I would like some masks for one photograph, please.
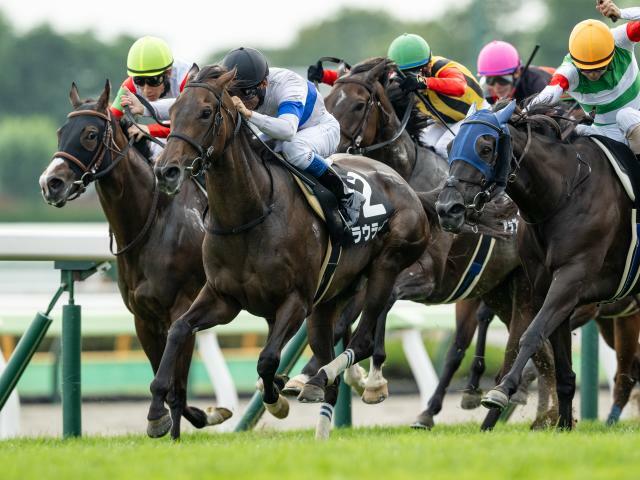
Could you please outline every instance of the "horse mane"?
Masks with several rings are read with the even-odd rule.
[[[218,64],[213,64],[204,66],[198,73],[194,81],[197,82],[202,82],[209,79],[216,79],[228,71],[226,67]]]
[[[369,71],[383,62],[387,62],[387,65],[385,69],[385,73],[389,73],[395,68],[395,64],[385,57],[378,56],[366,59],[360,62],[353,66],[351,70],[349,71],[349,75],[353,75],[367,72]]]
[[[429,125],[431,119],[418,108],[418,104],[414,101],[412,106],[409,120],[406,129],[410,136],[422,146],[425,146],[419,141],[421,131]],[[410,96],[403,92],[399,85],[398,81],[394,79],[387,85],[386,92],[388,97],[395,111],[397,117],[401,119],[409,105],[409,100]]]
[[[532,97],[524,100],[523,105],[526,105],[526,111],[518,106],[517,106],[509,123],[518,130],[523,131],[530,125],[532,130],[548,138],[553,139],[558,141],[562,141],[562,129],[558,122],[554,117],[562,115],[562,111],[557,107],[548,103],[542,102],[531,106],[530,104]],[[505,107],[511,100],[506,99],[496,102],[492,111],[498,111]]]

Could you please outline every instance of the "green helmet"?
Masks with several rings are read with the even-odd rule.
[[[431,59],[431,50],[427,42],[419,35],[405,33],[393,40],[389,47],[387,55],[389,59],[395,62],[401,70],[409,69],[421,66],[427,64]]]
[[[128,53],[127,62],[127,73],[131,76],[158,76],[173,66],[173,56],[169,47],[165,41],[159,38],[150,36],[146,36],[137,40],[131,47]]]

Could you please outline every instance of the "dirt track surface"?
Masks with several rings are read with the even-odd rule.
[[[87,402],[83,404],[83,432],[88,435],[120,435],[130,433],[143,433],[146,428],[146,418],[148,402],[143,401],[129,402]],[[359,398],[353,397],[353,426],[394,425],[409,425],[423,408],[417,395],[396,395],[377,405],[365,405]],[[23,436],[60,436],[62,431],[62,413],[60,405],[29,404],[21,406],[21,427]],[[294,399],[290,401],[291,409],[289,417],[284,420],[278,420],[266,414],[258,424],[257,429],[276,429],[280,430],[306,428],[314,428],[318,415],[319,405],[300,404]],[[486,410],[482,408],[471,411],[465,411],[460,408],[460,394],[454,393],[446,397],[443,411],[436,419],[436,423],[482,422]],[[535,415],[536,395],[531,394],[527,405],[516,410],[511,421],[520,422],[531,421]],[[599,419],[605,419],[611,404],[608,391],[603,390],[599,397]],[[628,407],[632,416],[638,416],[637,403],[633,398]],[[230,422],[239,418],[247,404],[247,400],[242,400],[239,415],[236,411],[234,417]],[[574,400],[574,409],[579,415],[579,391]],[[184,431],[191,431],[192,427],[184,419],[182,423]],[[193,403],[200,407],[207,407],[205,400],[198,400]],[[229,423],[226,428],[232,427],[234,423]],[[210,429],[221,429],[222,425]]]

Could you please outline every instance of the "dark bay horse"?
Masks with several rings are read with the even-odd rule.
[[[431,191],[443,184],[447,175],[447,163],[444,159],[414,140],[427,120],[389,78],[396,66],[384,58],[374,58],[354,66],[349,75],[340,78],[326,99],[327,107],[341,124],[341,150],[359,151],[393,168],[417,191]],[[433,417],[441,410],[443,398],[453,375],[460,365],[477,327],[476,311],[481,299],[494,310],[509,327],[510,332],[505,361],[507,369],[515,357],[516,346],[521,334],[530,323],[532,316],[521,315],[517,306],[530,296],[529,288],[520,265],[515,239],[496,241],[493,253],[478,282],[467,294],[469,305],[461,304],[457,309],[455,339],[448,351],[443,372],[438,385],[425,411],[420,414],[415,425],[429,428],[433,427]],[[421,259],[398,277],[388,309],[398,298],[426,304],[448,303],[457,299],[451,296],[472,259],[480,236],[471,232],[455,236],[433,227],[431,242]],[[491,316],[481,315],[478,347],[463,405],[469,407],[478,406],[480,401],[479,378],[484,370],[484,341]],[[549,348],[535,360],[541,374],[542,396],[553,395],[554,385],[552,356]],[[555,406],[548,412],[544,402],[534,425],[539,426],[555,420]],[[372,360],[374,375],[378,375],[384,360],[384,351],[376,351]],[[401,126],[401,119],[409,108],[411,114],[405,132]],[[483,425],[489,429],[498,417],[494,413]]]
[[[470,115],[453,143],[449,179],[439,198],[437,209],[442,225],[455,232],[464,221],[467,209],[477,209],[503,188],[517,204],[527,227],[518,230],[519,251],[533,289],[534,320],[521,338],[515,363],[496,388],[483,397],[483,405],[493,408],[504,408],[514,391],[527,360],[545,338],[550,338],[555,351],[557,386],[561,428],[573,428],[572,401],[575,390],[575,376],[571,367],[571,315],[578,306],[596,302],[609,301],[633,292],[638,288],[625,288],[623,276],[631,240],[631,218],[633,204],[602,150],[589,138],[579,137],[570,143],[560,140],[560,130],[552,119],[537,112],[547,110],[545,106],[536,107],[526,114],[514,113],[515,105],[511,104],[496,112],[481,110]]]
[[[190,165],[205,165],[209,212],[203,250],[207,281],[189,310],[171,326],[160,367],[151,386],[153,399],[148,418],[156,418],[167,394],[171,391],[176,360],[195,331],[232,321],[242,308],[267,320],[270,334],[258,360],[258,371],[263,383],[263,401],[270,412],[281,419],[288,413],[288,404],[274,382],[282,348],[307,316],[309,344],[323,367],[300,394],[303,401],[323,402],[317,434],[322,439],[328,435],[332,408],[336,401],[339,375],[352,364],[371,355],[377,320],[389,297],[398,273],[419,258],[428,242],[429,223],[417,195],[395,171],[384,165],[359,157],[339,155],[332,158],[342,167],[366,176],[375,190],[382,191],[393,207],[387,230],[364,245],[346,245],[333,280],[325,296],[314,305],[321,268],[328,244],[326,226],[311,209],[289,171],[272,160],[264,159],[254,147],[252,133],[234,107],[227,89],[235,77],[235,70],[227,72],[219,66],[209,66],[199,72],[195,67],[184,90],[171,109],[172,134],[154,170],[160,186],[167,193],[176,194],[184,182]],[[333,323],[366,276],[365,305],[361,321],[344,353],[333,360]],[[178,401],[171,409],[173,418],[172,437],[178,438],[181,406]]]
[[[201,215],[206,206],[206,198],[191,181],[175,199],[158,192],[151,165],[128,141],[117,120],[109,115],[108,106],[110,90],[108,81],[98,101],[81,101],[74,83],[70,92],[70,99],[74,109],[58,132],[58,151],[40,179],[43,197],[51,205],[61,207],[81,193],[86,183],[94,180],[100,203],[122,254],[117,256],[119,290],[126,306],[133,313],[137,335],[154,371],[158,369],[170,324],[188,309],[205,280],[201,249],[204,232]],[[219,423],[230,417],[232,412],[224,408],[201,410],[190,405],[184,409],[184,417],[198,428]],[[176,361],[176,393],[168,397],[169,404],[177,397],[186,395],[186,386],[193,348],[192,338],[184,352]],[[157,437],[167,433],[171,423],[169,412],[163,405],[149,422],[147,431],[150,436]]]

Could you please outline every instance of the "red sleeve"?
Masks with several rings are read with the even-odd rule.
[[[467,83],[463,73],[456,68],[452,67],[449,67],[439,71],[436,77],[428,77],[426,80],[427,87],[431,90],[447,95],[456,97],[460,97],[464,95]]]
[[[560,74],[554,74],[551,79],[549,83],[550,86],[560,85],[563,90],[564,91],[568,90],[569,86],[569,82],[567,78],[564,76]]]
[[[122,93],[123,89],[126,89],[135,94],[136,90],[135,85],[132,77],[128,77],[122,84],[116,95],[116,97],[110,108],[112,115],[119,119],[123,116],[123,112],[120,100]]]
[[[150,135],[154,137],[161,138],[167,138],[170,133],[170,128],[162,126],[163,125],[157,124],[151,124],[149,125],[148,126]]]
[[[634,42],[639,42],[640,40],[640,22],[638,21],[631,21],[633,22],[628,22],[626,25],[626,29],[627,35],[630,40]]]
[[[184,89],[184,87],[187,82],[189,74],[189,72],[187,72],[187,73],[180,84],[179,91],[180,92],[182,92]]]
[[[335,70],[324,70],[322,81],[322,83],[332,86],[333,86],[338,77],[338,72]]]

